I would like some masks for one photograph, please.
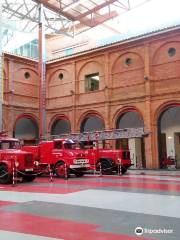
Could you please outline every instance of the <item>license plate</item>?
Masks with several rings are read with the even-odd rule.
[[[25,169],[25,171],[33,171],[33,168],[28,168],[30,169]]]
[[[78,159],[74,162],[77,164],[84,164],[88,163],[88,160],[86,159]]]

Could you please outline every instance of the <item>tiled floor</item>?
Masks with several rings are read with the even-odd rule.
[[[133,170],[122,176],[105,176],[101,177],[92,175],[88,175],[81,178],[72,177],[67,180],[54,178],[53,182],[49,182],[49,177],[44,177],[38,178],[32,183],[25,183],[19,184],[15,187],[4,185],[0,185],[0,240],[50,240],[55,239],[78,240],[116,240],[155,239],[162,239],[167,240],[169,239],[180,240],[180,172],[176,171],[137,171]],[[142,235],[135,234],[135,228],[140,227],[144,230]]]

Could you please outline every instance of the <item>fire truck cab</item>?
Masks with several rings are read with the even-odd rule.
[[[32,153],[24,151],[21,148],[21,144],[19,140],[14,138],[11,138],[1,134],[0,137],[0,183],[4,184],[7,183],[11,183],[12,181],[13,168],[16,168],[17,177],[22,178],[23,181],[32,181],[35,179],[35,175],[33,175],[33,166],[34,166]]]

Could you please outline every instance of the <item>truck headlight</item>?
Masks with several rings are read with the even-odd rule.
[[[39,162],[38,161],[34,161],[34,164],[35,166],[39,166]]]
[[[15,161],[15,167],[18,167],[19,166],[19,162]]]

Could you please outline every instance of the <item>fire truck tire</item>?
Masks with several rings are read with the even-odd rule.
[[[12,174],[11,176],[8,172],[8,167],[4,164],[2,165],[0,165],[0,183],[3,184],[11,183],[12,179]]]
[[[85,174],[82,172],[76,172],[75,175],[77,177],[81,177]]]
[[[100,170],[100,166],[99,166],[101,162],[102,174],[108,174],[108,175],[112,174],[113,171],[112,166],[113,168],[112,160],[108,158],[104,159],[103,159],[98,162],[97,167],[98,172]]]
[[[65,164],[62,160],[61,162],[58,162],[55,166],[55,173],[58,178],[65,178]],[[67,175],[69,175],[69,174],[67,171]],[[68,171],[68,169],[66,170]]]
[[[121,172],[122,170],[122,174],[125,174],[127,172],[127,168],[123,167],[122,166]]]
[[[26,175],[28,176],[23,176],[23,182],[31,182],[37,177],[35,176],[30,176]]]

